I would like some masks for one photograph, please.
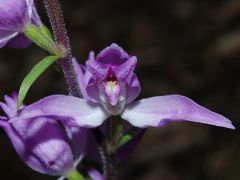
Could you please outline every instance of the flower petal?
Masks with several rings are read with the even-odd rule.
[[[95,100],[91,97],[88,95],[87,91],[87,87],[88,83],[90,80],[92,76],[90,72],[86,69],[86,66],[79,64],[75,58],[73,58],[73,64],[78,77],[78,80],[81,92],[82,92],[83,98],[89,100],[87,101],[91,101],[95,102]],[[96,91],[98,91],[97,89]]]
[[[88,96],[90,100],[91,101],[97,103],[101,103],[99,91],[99,87],[98,83],[95,83],[95,81],[93,77],[91,77],[86,87],[86,91]]]
[[[71,143],[74,160],[74,166],[76,167],[82,159],[85,153],[85,147],[87,142],[88,136],[88,129],[79,127],[72,127],[64,126],[68,137]]]
[[[8,118],[3,116],[0,116],[0,127],[2,128],[6,128],[7,124],[8,124],[7,119],[8,121]]]
[[[137,58],[134,56],[133,56],[129,58],[126,62],[122,64],[117,66],[113,66],[112,69],[115,75],[119,81],[123,81],[127,83],[130,83],[135,67],[137,63]]]
[[[211,111],[199,105],[193,101],[186,97],[178,95],[171,95],[169,96],[161,96],[145,99],[129,104],[125,110],[122,114],[122,118],[128,121],[133,125],[137,127],[150,127],[148,126],[160,127],[165,125],[172,121],[188,121],[201,123],[219,126],[227,128],[235,129],[230,120],[221,115]]]
[[[31,41],[25,36],[22,34],[18,34],[18,35],[10,40],[6,45],[6,47],[13,48],[26,48],[31,45]]]
[[[89,53],[88,60],[95,60],[95,52],[94,51],[90,51]]]
[[[129,104],[130,103],[138,97],[141,91],[141,88],[140,83],[136,75],[134,73],[132,77],[132,78],[129,84],[126,84],[126,104]]]
[[[7,95],[4,95],[4,101],[5,101],[7,106],[11,109],[11,111],[15,110],[15,112],[17,112],[16,108],[17,110],[16,99],[13,98]]]
[[[73,155],[72,150],[73,146],[69,144],[70,142],[62,126],[56,120],[48,118],[42,117],[32,118],[28,119],[16,120],[10,124],[11,118],[3,117],[0,116],[0,127],[2,127],[9,137],[15,149],[23,161],[30,167],[38,172],[50,175],[63,175],[68,171],[74,169]],[[11,111],[9,115],[16,114],[17,110],[17,94],[13,92],[12,96],[5,95],[4,99],[6,103],[0,103],[4,109],[5,112],[6,107]]]
[[[122,64],[126,61],[128,60],[129,56],[121,47],[114,43],[108,47],[103,50],[97,55],[96,60],[101,63],[106,64],[114,64],[118,65]]]
[[[34,0],[25,0],[28,8],[28,15],[31,19],[33,12],[33,8],[35,3]]]
[[[36,0],[35,1],[31,0],[26,0],[29,1],[28,4],[29,10],[28,8],[29,17],[31,17],[31,20],[33,24],[39,27],[42,25],[42,22],[40,17],[37,11],[36,4]]]
[[[0,116],[0,119],[5,121],[5,120],[9,119],[8,118],[4,116]]]
[[[57,124],[57,122],[51,119],[45,118],[40,117],[40,118],[21,120],[19,120],[7,125],[4,129],[11,141],[15,149],[23,161],[31,168],[38,172],[50,175],[63,175],[69,168],[73,168],[73,158],[71,148],[61,126]]]
[[[90,73],[92,73],[93,77],[97,79],[95,80],[101,81],[105,79],[106,79],[107,76],[109,71],[110,65],[104,64],[94,60],[88,60],[87,62],[86,60],[86,65],[88,70],[89,70]]]
[[[19,31],[23,31],[21,30],[25,27],[24,26],[30,18],[28,15],[28,11],[29,7],[27,5],[27,1],[25,0],[1,0],[0,3],[0,29],[10,30]]]
[[[5,114],[9,117],[11,117],[13,114],[11,110],[5,103],[1,102],[0,103],[0,107]]]
[[[1,48],[6,45],[9,41],[18,35],[18,33],[14,31],[2,30],[0,30],[0,48]]]
[[[49,96],[33,104],[21,109],[16,117],[12,121],[16,119],[27,119],[35,117],[50,117],[61,120],[65,124],[69,126],[95,127],[96,127],[102,124],[102,122],[110,116],[103,108],[101,105],[95,103],[89,102],[83,99],[70,96],[60,95],[52,95],[54,96]]]
[[[102,174],[98,171],[96,169],[90,168],[92,169],[88,169],[88,174],[92,180],[104,180],[104,178]]]
[[[4,98],[5,103],[1,102],[0,103],[0,107],[8,117],[9,118],[16,116],[17,112],[17,95],[14,91],[11,96],[5,95]],[[25,106],[24,104],[20,107],[24,107]]]

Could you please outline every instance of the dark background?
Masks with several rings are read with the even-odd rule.
[[[173,123],[165,128],[157,129],[149,129],[133,155],[122,164],[120,170],[121,179],[156,180],[160,179],[165,180],[236,180],[240,179],[240,137],[239,133],[240,103],[240,84],[239,77],[240,61],[240,0],[150,0],[146,1],[128,0],[115,0],[111,1],[105,0],[64,0],[62,4],[71,41],[73,53],[82,63],[86,59],[89,51],[93,49],[97,52],[113,42],[117,43],[132,55],[136,55],[139,59],[136,71],[142,86],[142,97],[171,94],[181,94],[189,97],[206,107],[222,114],[231,119],[237,130],[234,131],[222,128],[199,124],[189,123]],[[21,81],[34,64],[47,54],[33,45],[25,50],[7,49],[1,49],[0,56],[0,97],[18,89]],[[0,131],[0,179],[57,179],[51,177],[35,173],[22,162],[15,152],[8,138],[3,131]],[[50,94],[61,93],[66,93],[63,80],[58,72],[54,68],[50,68],[32,87],[26,101],[30,103]],[[39,1],[39,10],[43,21],[48,24],[46,14],[41,1]]]

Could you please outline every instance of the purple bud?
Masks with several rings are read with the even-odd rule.
[[[28,23],[32,23],[36,25],[41,25],[41,21],[36,10],[35,4],[33,0],[0,0],[0,48],[6,45],[9,41],[13,39],[19,35],[19,33],[22,33],[25,27]],[[23,48],[27,44],[26,41],[23,41]],[[22,47],[22,46],[18,46],[22,44],[20,43],[15,47]]]
[[[6,113],[7,117],[0,117],[0,127],[2,127],[9,137],[15,149],[23,161],[30,167],[36,171],[42,173],[50,175],[59,176],[65,175],[75,169],[75,167],[79,161],[82,157],[83,153],[83,148],[85,148],[86,136],[86,131],[80,128],[78,129],[69,129],[66,131],[64,127],[60,125],[57,121],[49,118],[41,117],[32,119],[18,120],[11,123],[8,122],[11,118],[17,114],[16,107],[17,109],[17,98],[16,94],[12,96],[14,97],[4,96],[5,103],[0,102],[0,106],[5,113]],[[75,138],[77,135],[78,139]]]

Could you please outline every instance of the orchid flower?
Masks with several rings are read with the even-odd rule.
[[[30,41],[22,34],[27,24],[32,23],[38,26],[40,26],[42,23],[37,12],[35,5],[34,0],[0,0],[0,48],[1,48],[6,45],[12,47],[22,48],[25,47],[30,44]]]
[[[154,127],[161,127],[173,121],[188,121],[218,126],[233,129],[235,129],[230,120],[221,115],[211,111],[199,105],[189,98],[179,95],[174,95],[158,96],[134,101],[139,94],[141,90],[139,81],[134,71],[137,61],[136,56],[130,56],[120,47],[115,43],[100,52],[95,59],[93,51],[91,52],[89,58],[86,62],[86,66],[80,65],[75,62],[75,67],[79,76],[81,89],[84,99],[80,98],[63,95],[54,95],[46,97],[33,104],[21,109],[14,119],[27,119],[37,117],[49,117],[61,120],[64,123],[69,126],[96,127],[101,125],[105,120],[111,116],[119,116],[134,126],[139,128]]]
[[[0,116],[0,126],[6,133],[12,142],[15,149],[21,158],[29,167],[38,172],[45,174],[56,176],[65,176],[75,170],[76,166],[81,160],[85,151],[85,146],[87,139],[87,132],[84,128],[74,127],[68,127],[67,126],[65,130],[57,121],[50,118],[42,117],[24,120],[21,120],[10,123],[11,118],[15,116],[17,112],[17,95],[16,93],[11,96],[13,97],[7,96],[4,97],[6,103],[0,102],[0,108],[5,112],[6,116]]]

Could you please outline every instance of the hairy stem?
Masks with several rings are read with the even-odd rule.
[[[116,180],[117,178],[116,159],[115,152],[110,152],[108,147],[109,141],[105,138],[100,129],[93,129],[92,131],[95,138],[98,144],[98,148],[102,163],[102,166],[104,178],[106,180]]]
[[[64,21],[60,5],[59,0],[43,0],[49,17],[55,39],[57,43],[63,45],[66,50],[67,50],[66,55],[66,57],[61,60],[60,63],[62,69],[64,74],[65,79],[67,83],[69,93],[73,96],[80,97],[81,97],[81,93],[78,82],[77,76],[73,65],[72,58],[71,48],[68,35]],[[115,180],[116,178],[116,171],[115,156],[113,153],[109,152],[108,151],[106,138],[102,135],[100,129],[94,129],[96,130],[92,130],[92,132],[99,146],[99,152],[101,156],[105,180]]]
[[[79,97],[81,96],[81,92],[79,86],[77,76],[73,65],[71,48],[69,39],[68,35],[63,16],[59,0],[43,0],[44,3],[49,17],[54,36],[55,39],[57,43],[63,45],[66,50],[66,57],[59,61],[67,84],[69,93],[74,96]]]
[[[115,154],[111,153],[109,153],[107,152],[105,147],[99,146],[99,150],[102,162],[103,168],[103,173],[105,180],[116,180],[117,178],[116,162],[115,158]]]

